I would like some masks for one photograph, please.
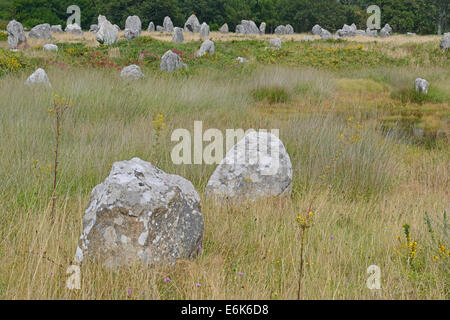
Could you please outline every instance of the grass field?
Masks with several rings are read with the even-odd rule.
[[[82,37],[59,35],[53,40],[60,48],[57,53],[42,51],[43,42],[29,41],[28,47],[16,53],[0,49],[0,299],[297,299],[300,254],[298,217],[312,205],[313,223],[305,238],[305,267],[302,285],[302,299],[450,299],[450,289],[447,217],[449,210],[449,179],[450,53],[439,51],[439,37],[418,37],[395,36],[389,39],[355,38],[351,41],[299,41],[306,35],[284,36],[281,51],[264,50],[269,36],[248,38],[212,33],[216,48],[216,55],[194,58],[201,41],[189,35],[187,43],[173,44],[167,35],[153,34],[129,41],[121,41],[110,48],[96,45],[92,35],[87,33]],[[134,158],[149,161],[168,173],[178,174],[192,181],[201,196],[205,227],[202,252],[195,260],[178,262],[175,266],[133,267],[113,271],[91,261],[82,264],[82,290],[69,291],[65,288],[66,268],[71,264],[82,228],[82,218],[93,188],[106,178],[113,162]],[[202,198],[205,186],[215,167],[206,165],[173,165],[169,154],[175,143],[170,141],[171,132],[178,127],[192,130],[195,120],[202,120],[204,128],[278,129],[293,164],[293,193],[289,199],[269,199],[246,205],[220,206]],[[54,223],[50,220],[55,136],[53,115],[49,113],[55,94],[74,101],[62,124],[56,215]],[[170,74],[159,71],[160,56],[169,49],[177,49],[189,69]],[[23,82],[38,66],[46,69],[53,88],[25,87]],[[132,63],[140,64],[145,75],[144,79],[134,82],[123,81],[119,76],[121,68]],[[378,265],[381,271],[381,290],[369,290],[366,285],[369,265]],[[430,81],[430,93],[425,97],[414,93],[414,81],[418,76]],[[349,133],[353,140],[341,144],[340,136]],[[240,64],[235,60],[238,55],[248,59],[249,64]],[[6,41],[0,41],[0,48],[8,47]]]

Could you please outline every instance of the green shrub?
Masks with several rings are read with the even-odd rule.
[[[414,88],[402,88],[398,90],[391,93],[391,98],[399,100],[403,103],[413,103],[422,104],[427,102],[430,103],[439,103],[450,102],[450,94],[442,89],[434,87],[430,87],[428,93],[424,94],[416,92]]]
[[[0,31],[0,41],[7,41],[7,39],[8,37],[6,32]]]
[[[2,49],[0,49],[0,76],[2,76],[7,73],[14,72],[18,72],[22,70],[28,66],[28,64],[29,64],[21,53],[12,52],[8,50]]]

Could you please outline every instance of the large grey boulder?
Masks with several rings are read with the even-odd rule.
[[[37,25],[30,30],[29,35],[30,38],[43,39],[51,39],[51,28],[49,24],[47,23],[45,24],[41,24]]]
[[[269,40],[269,43],[272,47],[273,48],[277,49],[281,49],[282,45],[281,39],[279,38],[273,38]]]
[[[260,32],[259,28],[257,26],[254,21],[250,20],[242,20],[240,26],[240,32],[238,33],[246,34],[259,34]],[[235,32],[237,33],[239,32]]]
[[[365,34],[366,36],[371,37],[378,37],[378,31],[375,29],[371,30],[370,28],[367,28]]]
[[[242,24],[237,24],[239,25],[236,25],[235,29],[235,33],[238,34],[243,34],[244,32],[243,33],[243,28]]]
[[[290,195],[292,186],[292,165],[288,154],[282,142],[274,135],[270,133],[261,131],[260,132],[252,131],[242,139],[229,151],[213,173],[208,182],[205,190],[206,196],[212,196],[221,200],[227,199],[232,200],[256,200],[260,198],[273,196]]]
[[[137,80],[143,77],[144,77],[140,67],[134,64],[123,68],[120,74],[121,78],[123,78],[129,80]]]
[[[441,50],[448,50],[446,49],[450,48],[450,33],[445,33],[443,36],[442,41],[441,39],[440,46]]]
[[[21,23],[16,21],[17,20],[13,20],[8,23],[7,28],[8,38],[8,42],[9,46],[13,49],[17,48],[18,45],[27,41],[24,29]]]
[[[200,23],[196,15],[192,14],[187,20],[184,25],[184,30],[187,32],[199,33],[200,31]]]
[[[67,25],[64,31],[70,33],[74,34],[75,35],[83,35],[83,32],[81,28],[78,24],[74,23],[75,24],[71,24]]]
[[[98,24],[92,24],[91,26],[90,24],[89,32],[94,33],[96,33],[97,32],[99,28]]]
[[[200,38],[204,40],[209,38],[210,30],[210,29],[209,25],[204,22],[205,23],[202,23],[200,30]]]
[[[155,30],[155,26],[153,22],[150,22],[147,29],[148,32],[154,32]]]
[[[161,71],[165,71],[172,72],[177,70],[181,68],[187,68],[187,65],[183,63],[182,59],[175,53],[171,50],[168,50],[162,57],[161,59],[160,68]]]
[[[223,24],[221,28],[219,30],[220,33],[224,34],[228,34],[229,32],[229,28],[227,23]]]
[[[199,50],[196,55],[196,57],[200,57],[206,54],[212,55],[215,53],[215,49],[214,42],[210,40],[205,40],[202,44]]]
[[[166,16],[164,19],[163,23],[163,27],[164,31],[168,33],[172,33],[174,28],[174,26],[170,17]]]
[[[54,44],[46,44],[43,46],[43,50],[48,51],[58,51],[58,46]]]
[[[339,37],[354,37],[356,34],[356,25],[352,24],[352,26],[350,26],[346,24],[344,24],[343,28],[338,30],[336,33]]]
[[[389,24],[386,24],[380,31],[380,37],[384,38],[386,37],[390,37],[392,32],[392,29]]]
[[[25,82],[25,85],[32,85],[41,84],[47,87],[51,87],[51,84],[48,77],[46,73],[42,68],[38,68],[35,72],[30,75]]]
[[[132,16],[127,17],[125,24],[124,37],[129,40],[139,37],[141,33],[142,28],[142,24],[140,19],[138,16],[134,15]]]
[[[86,259],[98,259],[105,267],[113,268],[124,266],[130,266],[140,263],[145,265],[164,264],[172,264],[178,259],[194,258],[197,254],[201,245],[204,227],[204,220],[201,211],[200,197],[191,182],[177,175],[168,174],[153,165],[138,158],[114,163],[109,176],[100,184],[93,189],[90,202],[84,214],[83,221],[83,229],[79,241],[74,260],[75,264],[80,264]]]
[[[333,37],[331,33],[327,30],[322,28],[320,35],[321,39],[323,40],[327,40]]]
[[[292,26],[289,24],[287,25],[286,26],[286,33],[287,35],[291,35],[294,34],[294,30]]]
[[[118,40],[119,32],[116,27],[109,22],[104,16],[100,15],[99,14],[98,20],[98,24],[99,28],[96,34],[96,40],[100,43],[104,45],[110,45],[116,43]]]
[[[52,25],[51,28],[51,32],[54,33],[62,33],[63,31],[62,26],[60,25]]]
[[[176,43],[180,43],[184,42],[183,31],[183,29],[178,27],[175,27],[173,33],[173,37],[172,41]]]
[[[261,35],[264,35],[265,33],[266,27],[266,23],[264,22],[263,21],[260,25],[259,30]]]
[[[312,29],[312,34],[314,35],[318,35],[320,36],[323,29],[322,28],[320,25],[316,24]]]
[[[424,94],[427,94],[428,92],[429,84],[427,80],[421,78],[417,78],[415,81],[415,88],[416,92]]]
[[[283,35],[287,34],[287,31],[286,26],[282,25],[276,27],[274,33],[278,35]]]

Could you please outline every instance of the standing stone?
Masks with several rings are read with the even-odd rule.
[[[235,33],[238,34],[243,34],[243,28],[242,24],[238,24],[237,26],[236,24]]]
[[[120,32],[121,31],[120,27],[116,24],[113,25],[117,30],[118,31]]]
[[[66,26],[65,31],[66,32],[71,33],[77,35],[83,35],[83,32],[80,26],[77,25],[79,24],[73,23],[75,24],[70,24]]]
[[[259,30],[261,35],[264,35],[265,33],[266,27],[266,23],[264,22],[263,21],[260,25]]]
[[[449,48],[450,48],[450,33],[445,33],[443,36],[442,41],[441,39],[440,46],[441,50],[445,51],[446,50]]]
[[[51,32],[54,33],[61,33],[63,32],[62,27],[61,25],[52,25],[51,28]]]
[[[156,31],[161,32],[165,31],[164,30],[164,28],[163,27],[158,25],[156,28]]]
[[[17,20],[13,20],[8,23],[7,28],[8,38],[8,42],[9,46],[13,49],[17,48],[18,45],[27,41],[24,29],[21,23],[16,21]]]
[[[416,92],[424,94],[427,94],[428,92],[429,84],[427,80],[421,78],[417,78],[415,81],[415,88]]]
[[[322,28],[320,35],[322,40],[327,40],[331,38],[332,38],[332,33],[327,30]]]
[[[282,45],[281,40],[280,38],[272,38],[274,39],[270,39],[269,43],[272,47],[277,49],[281,49]]]
[[[99,14],[98,21],[99,28],[96,34],[96,40],[100,43],[104,45],[110,45],[116,43],[118,40],[119,32],[116,27],[109,22],[104,16],[100,15]]]
[[[92,24],[90,27],[89,32],[94,33],[96,33],[97,32],[99,28],[98,24]]]
[[[166,16],[164,19],[163,23],[163,27],[164,31],[168,33],[172,33],[174,28],[174,26],[172,22],[170,17]]]
[[[276,27],[274,33],[280,35],[285,35],[287,33],[286,26],[282,25]]]
[[[381,29],[380,33],[380,37],[384,38],[386,37],[390,37],[392,32],[392,29],[389,24],[387,24]]]
[[[274,135],[268,132],[260,132],[252,131],[242,139],[229,151],[213,173],[207,184],[205,192],[207,196],[213,196],[221,200],[227,199],[234,200],[254,200],[261,198],[273,196],[290,195],[292,186],[292,165],[288,154],[282,142]]]
[[[286,34],[290,35],[294,34],[294,30],[292,26],[289,24],[287,25],[286,26]]]
[[[26,85],[42,84],[47,87],[51,87],[51,84],[46,73],[42,68],[38,68],[34,73],[29,76],[25,82],[25,86]]]
[[[150,22],[147,29],[148,32],[154,32],[155,30],[155,26],[153,22]]]
[[[129,40],[139,37],[141,33],[142,27],[141,21],[139,17],[135,15],[131,16],[129,16],[126,20],[125,26],[124,37]]]
[[[223,24],[221,28],[219,30],[220,33],[224,34],[228,34],[229,30],[228,24],[226,23],[224,24]]]
[[[130,80],[137,80],[143,77],[144,77],[140,67],[134,64],[133,64],[122,69],[122,70],[120,74],[121,77]]]
[[[323,29],[322,28],[320,25],[316,24],[312,29],[312,34],[314,35],[318,35],[320,36]]]
[[[184,25],[184,31],[187,32],[199,33],[200,31],[200,24],[198,19],[195,14],[192,14],[187,20]]]
[[[54,44],[46,44],[43,46],[43,50],[48,51],[58,51],[58,46]]]
[[[209,55],[213,55],[215,53],[215,49],[214,42],[210,40],[205,40],[202,44],[199,50],[196,55],[196,57],[200,57],[208,53]]]
[[[378,37],[378,31],[376,29],[372,30],[369,28],[367,28],[366,31],[365,35],[369,37]]]
[[[178,259],[185,259],[194,258],[198,253],[203,238],[204,220],[201,211],[200,197],[191,182],[177,175],[168,174],[153,165],[138,158],[114,163],[109,176],[100,184],[93,189],[90,202],[84,214],[83,221],[83,229],[75,255],[74,262],[80,265],[86,258],[97,259],[107,267],[112,268],[135,265],[139,263],[146,265],[173,263]]]
[[[160,66],[160,70],[163,71],[173,72],[181,68],[187,68],[187,65],[183,63],[182,59],[175,53],[171,50],[169,50],[162,56]]]
[[[260,32],[259,28],[256,25],[254,21],[250,20],[242,20],[241,23],[242,28],[242,32],[240,33],[247,34],[259,34]]]
[[[176,43],[180,43],[184,42],[183,31],[183,29],[178,27],[175,27],[173,33],[173,37],[172,41]]]
[[[29,37],[31,38],[44,39],[51,39],[51,31],[50,26],[47,22],[46,24],[40,24],[34,27],[33,27],[29,33]]]
[[[200,31],[200,35],[201,39],[209,39],[210,29],[209,25],[204,22],[201,26]]]

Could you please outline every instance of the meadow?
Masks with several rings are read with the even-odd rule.
[[[306,35],[284,36],[282,50],[264,50],[271,36],[249,37],[212,33],[216,54],[195,59],[201,40],[190,35],[183,44],[171,43],[169,35],[144,33],[142,37],[129,41],[122,40],[110,47],[98,46],[90,33],[81,37],[58,35],[51,41],[59,46],[59,52],[43,52],[41,41],[32,40],[18,52],[10,52],[4,39],[0,40],[0,299],[297,299],[300,256],[299,219],[310,207],[314,219],[305,236],[301,299],[450,299],[448,224],[449,200],[449,179],[450,53],[439,50],[440,36],[409,37],[398,35],[385,39],[357,37],[350,40],[302,41]],[[82,228],[82,218],[93,188],[107,177],[113,162],[134,158],[149,161],[166,172],[181,175],[192,182],[201,196],[205,227],[201,254],[194,260],[177,262],[175,266],[133,267],[110,270],[93,261],[87,261],[81,267],[82,281],[81,290],[68,290],[65,286],[67,267],[71,264]],[[255,203],[228,205],[212,203],[202,196],[215,165],[175,165],[171,160],[171,132],[178,128],[192,129],[196,120],[203,121],[203,128],[280,129],[280,137],[287,149],[293,165],[293,192],[290,198],[261,200]],[[55,219],[51,220],[51,206],[55,141],[55,118],[51,111],[55,94],[73,103],[62,120]],[[170,74],[159,71],[160,58],[168,49],[176,49],[189,68]],[[25,79],[38,67],[46,69],[52,88],[24,86]],[[120,68],[133,63],[141,65],[145,79],[131,82],[120,79]],[[381,290],[369,290],[367,267],[377,265],[381,271]],[[414,89],[414,81],[418,76],[431,82],[428,96],[418,95]],[[250,62],[241,64],[235,60],[240,55]]]

